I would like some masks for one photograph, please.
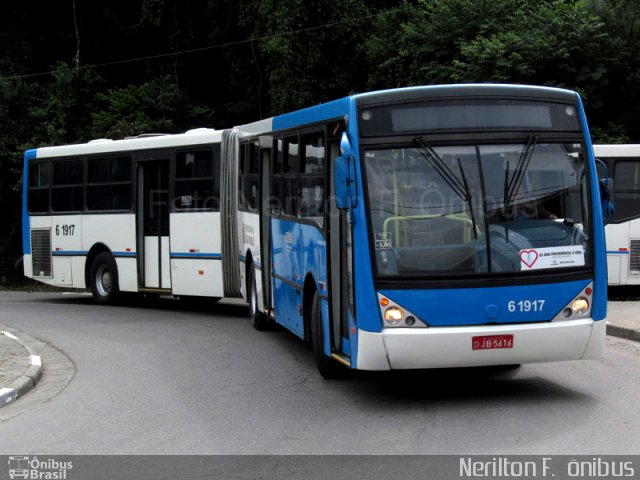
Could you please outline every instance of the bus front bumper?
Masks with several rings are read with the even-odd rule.
[[[602,358],[607,322],[587,319],[569,321],[511,325],[485,325],[458,327],[406,328],[387,329],[378,333],[359,330],[358,337],[357,369],[368,370],[413,369],[504,365]],[[491,335],[513,335],[513,347],[479,350],[472,349],[472,337]]]

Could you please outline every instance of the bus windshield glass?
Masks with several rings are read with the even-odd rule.
[[[453,146],[432,146],[418,137],[414,145],[401,148],[368,149],[364,153],[369,213],[377,274],[382,277],[405,276],[466,276],[478,274],[520,273],[584,268],[591,264],[588,188],[582,145],[538,142],[537,137],[530,137],[527,142],[515,144],[484,144]]]

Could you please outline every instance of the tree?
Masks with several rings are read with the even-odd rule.
[[[582,2],[567,0],[542,1],[533,3],[525,0],[420,0],[414,4],[405,1],[402,14],[394,16],[391,22],[380,20],[374,34],[364,47],[370,64],[381,58],[370,79],[370,86],[377,88],[386,85],[406,85],[462,82],[504,82],[546,84],[582,88],[587,92],[606,83],[605,73],[597,64],[600,42],[605,35],[602,22],[585,8]]]
[[[139,85],[130,85],[121,88],[111,89],[104,93],[99,93],[96,98],[105,105],[91,114],[92,138],[105,137],[117,139],[147,133],[177,133],[192,127],[206,125],[210,123],[212,112],[203,106],[193,105],[190,101],[187,94],[176,85],[171,76],[166,75]]]
[[[640,3],[626,0],[586,0],[587,8],[603,21],[606,37],[600,41],[606,53],[600,59],[601,64],[607,71],[609,82],[599,93],[602,99],[601,105],[590,112],[590,118],[594,140],[600,142],[623,143],[640,142],[640,111],[635,107],[640,101],[640,91],[637,86],[640,79],[640,66],[637,53],[640,47]]]
[[[426,84],[490,82],[536,84],[571,88],[582,94],[596,141],[623,141],[640,137],[640,112],[627,106],[640,102],[640,92],[636,86],[640,76],[637,57],[640,34],[640,5],[622,0],[545,0],[537,2],[522,0],[404,0],[402,10],[377,22],[369,39],[363,44],[362,53],[372,67],[369,82],[369,88]]]
[[[366,19],[369,10],[361,0],[345,0],[337,9],[335,2],[324,0],[281,2],[270,0],[260,0],[253,9],[248,7],[251,2],[246,2],[241,25],[254,41],[246,47],[245,61],[252,62],[256,73],[253,78],[257,78],[260,94],[267,94],[261,100],[268,105],[263,110],[268,114],[277,114],[345,96],[354,89],[364,85],[363,77],[366,67],[357,56],[356,46],[363,42],[367,34]]]

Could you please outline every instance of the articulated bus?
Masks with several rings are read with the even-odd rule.
[[[604,345],[607,279],[602,208],[592,147],[581,100],[575,92],[553,88],[495,85],[462,85],[407,88],[360,94],[239,127],[223,135],[223,182],[236,191],[225,215],[237,218],[239,273],[243,297],[248,301],[251,321],[260,330],[275,322],[311,343],[318,368],[324,377],[339,375],[344,368],[368,370],[504,365],[601,357]]]
[[[613,286],[632,285],[640,285],[640,145],[621,145],[594,145],[595,156],[606,163],[609,176],[614,179],[613,187],[615,194],[615,212],[611,222],[606,227],[607,262],[608,266],[608,283]]]
[[[114,302],[120,292],[142,292],[153,295],[167,293],[179,296],[219,298],[226,294],[232,296],[238,279],[224,279],[220,228],[221,148],[222,132],[206,129],[197,129],[184,134],[149,136],[120,140],[96,140],[85,144],[40,148],[26,151],[24,157],[23,202],[23,231],[24,275],[53,286],[90,289],[97,303],[105,304]]]

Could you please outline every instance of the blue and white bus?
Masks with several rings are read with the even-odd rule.
[[[223,208],[222,217],[237,221],[238,254],[242,295],[248,300],[252,325],[261,330],[273,320],[311,343],[320,373],[327,378],[339,374],[342,368],[377,370],[498,365],[597,358],[602,356],[605,332],[607,277],[602,209],[593,151],[581,100],[575,92],[551,88],[486,84],[405,88],[356,95],[226,131],[223,140],[223,181],[234,194]]]
[[[120,292],[141,292],[147,294],[171,294],[179,296],[219,298],[225,295],[236,295],[237,279],[224,279],[220,216],[221,176],[220,153],[222,132],[208,129],[195,129],[184,134],[148,136],[121,140],[97,140],[82,144],[40,148],[26,151],[24,157],[23,198],[23,255],[25,276],[50,285],[71,288],[90,288],[97,303],[105,304],[115,302]]]

